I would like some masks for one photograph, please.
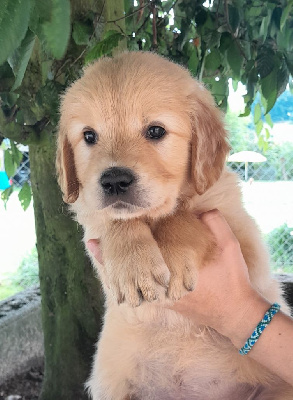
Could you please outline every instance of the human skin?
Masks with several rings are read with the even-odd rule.
[[[271,304],[252,287],[249,278],[248,270],[238,242],[225,219],[217,209],[202,214],[199,218],[210,230],[214,236],[218,249],[215,258],[199,270],[197,284],[195,290],[183,297],[172,306],[173,310],[193,320],[198,324],[207,325],[230,339],[234,346],[238,349],[242,347],[269,308]],[[266,367],[293,386],[293,319],[279,311],[274,317],[262,334],[260,338],[246,357],[250,357]],[[99,262],[103,263],[101,249],[97,240],[92,239],[87,244],[88,249],[92,252]]]

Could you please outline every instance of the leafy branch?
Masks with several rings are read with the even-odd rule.
[[[247,61],[249,61],[248,60],[244,51],[243,50],[238,38],[238,37],[234,31],[233,30],[230,23],[229,14],[228,4],[228,0],[225,0],[225,12],[226,22],[231,35],[234,39],[237,46],[243,58]],[[218,9],[217,12],[218,14]]]
[[[138,13],[148,7],[153,3],[153,1],[149,1],[151,2],[148,2],[144,5],[131,12],[126,15],[122,17],[120,17],[114,20],[110,20],[106,22],[108,23],[117,23],[118,21],[125,20],[130,17],[137,14]]]
[[[26,145],[36,144],[40,144],[48,141],[49,136],[49,132],[51,132],[52,127],[50,123],[48,118],[44,117],[44,118],[33,125],[22,125],[14,122],[16,120],[7,121],[2,111],[0,111],[0,136],[8,138],[12,141]]]

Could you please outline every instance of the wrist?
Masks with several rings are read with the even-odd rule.
[[[234,314],[227,330],[226,335],[231,341],[238,349],[242,347],[246,341],[251,335],[255,328],[261,320],[271,304],[264,298],[260,294],[253,290],[240,302],[236,305],[238,306],[234,308]]]

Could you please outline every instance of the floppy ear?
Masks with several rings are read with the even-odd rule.
[[[63,198],[64,202],[69,203],[74,203],[77,199],[79,195],[79,182],[77,178],[75,164],[74,159],[74,155],[72,147],[67,137],[67,134],[60,130],[58,137],[57,144],[57,149],[56,166],[58,178],[58,182],[60,186],[63,193]]]
[[[196,90],[196,94],[190,96],[192,108],[191,112],[192,128],[191,151],[191,178],[194,182],[195,189],[198,194],[202,194],[218,180],[221,174],[230,148],[227,141],[227,135],[222,118],[222,113],[217,108],[211,95],[207,90],[199,85]]]

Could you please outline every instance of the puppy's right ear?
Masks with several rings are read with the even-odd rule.
[[[79,182],[77,178],[76,169],[74,159],[74,155],[72,147],[68,139],[67,134],[60,129],[57,142],[57,147],[56,166],[58,178],[58,182],[60,186],[63,193],[63,198],[64,202],[69,203],[74,203],[77,199],[79,195]]]

